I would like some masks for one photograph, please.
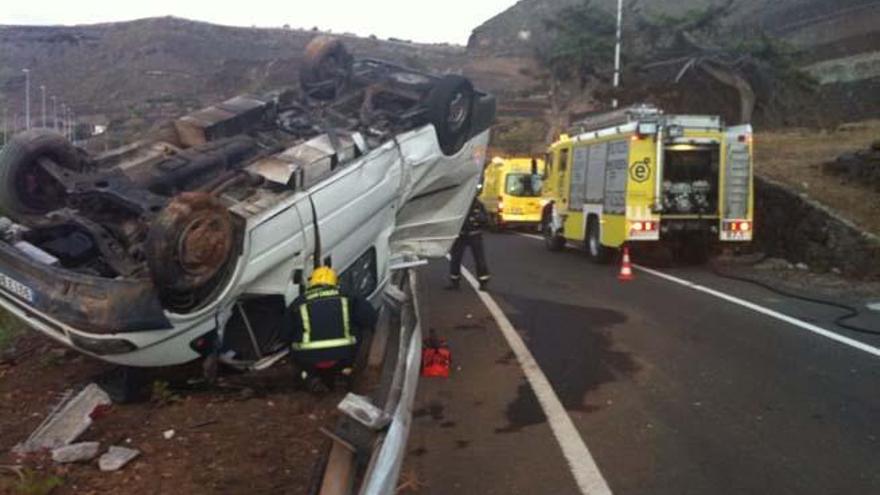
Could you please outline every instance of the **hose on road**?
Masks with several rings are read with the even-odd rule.
[[[858,326],[846,321],[857,317],[862,313],[857,307],[843,303],[794,293],[771,285],[762,281],[743,276],[729,274],[724,272],[716,266],[716,263],[709,263],[712,272],[717,276],[724,278],[752,284],[786,297],[836,308],[841,309],[848,312],[834,320],[834,324],[840,327],[854,332],[871,335],[880,335],[880,330],[876,330]]]

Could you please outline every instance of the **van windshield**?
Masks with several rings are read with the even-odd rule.
[[[524,173],[517,173],[506,175],[505,194],[518,197],[537,197],[541,195],[542,180],[540,176]]]

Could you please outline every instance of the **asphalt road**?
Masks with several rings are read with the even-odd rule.
[[[551,254],[539,241],[512,234],[485,236],[493,275],[490,292],[527,345],[591,453],[612,492],[619,494],[880,494],[880,358],[774,318],[637,270],[636,280],[623,284],[616,280],[617,267],[593,265],[583,254],[572,250]],[[491,316],[468,286],[457,292],[443,291],[445,263],[435,263],[423,270],[422,283],[426,325],[450,341],[455,366],[451,378],[421,380],[403,483],[421,493],[579,493],[561,449],[522,370]],[[748,284],[721,279],[698,267],[661,270],[879,347],[880,337],[855,335],[832,325],[838,310],[792,300]],[[880,315],[867,315],[858,322],[880,329]]]

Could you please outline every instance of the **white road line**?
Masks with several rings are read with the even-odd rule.
[[[714,289],[649,268],[633,263],[633,267],[639,270],[661,278],[684,286],[716,297],[801,328],[835,341],[870,354],[880,357],[880,349],[862,342],[798,319],[759,305],[727,294]],[[543,240],[543,237],[530,234],[518,234],[524,237]]]
[[[478,290],[478,282],[467,269],[462,268],[462,274],[474,289],[495,320],[507,342],[513,351],[546,416],[547,420],[582,494],[608,494],[612,493],[581,436],[554,391],[549,381],[542,371],[520,336],[498,305],[488,293]]]
[[[639,270],[698,291],[706,293],[765,315],[783,321],[840,343],[876,356],[880,358],[880,349],[834,332],[776,311],[704,286],[649,268],[634,264],[633,266]]]

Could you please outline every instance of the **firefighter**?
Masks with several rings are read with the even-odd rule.
[[[488,216],[482,203],[475,197],[459,234],[450,251],[450,284],[448,288],[454,290],[459,290],[461,276],[460,272],[462,259],[466,248],[470,247],[476,265],[480,290],[485,290],[490,278],[489,272],[486,260],[482,236],[482,227],[487,224]]]
[[[350,376],[364,333],[372,331],[377,319],[377,312],[365,298],[342,293],[338,287],[338,277],[331,268],[322,266],[315,269],[310,277],[308,290],[293,301],[287,312],[285,327],[289,333],[292,349],[292,360],[299,378],[309,390],[316,393],[325,392],[331,387],[339,374]]]

